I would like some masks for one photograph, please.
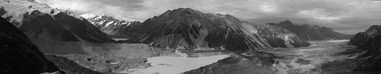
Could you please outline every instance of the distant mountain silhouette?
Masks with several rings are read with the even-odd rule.
[[[345,39],[349,39],[353,36],[349,35],[343,34],[336,32],[330,28],[326,27],[322,27],[315,25],[314,26],[308,25],[297,25],[288,20],[281,22],[277,24],[278,23],[269,23],[269,25],[281,27],[288,30],[293,33],[295,34],[301,38],[309,40],[328,40]]]
[[[119,35],[120,30],[123,30],[124,28],[130,26],[128,25],[140,24],[140,22],[138,21],[127,21],[119,19],[113,18],[114,17],[103,15],[105,16],[98,16],[90,17],[86,17],[87,21],[88,20],[95,26],[99,29],[107,34],[112,35]]]

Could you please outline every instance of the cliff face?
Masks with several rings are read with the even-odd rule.
[[[5,20],[5,19],[1,18],[0,21],[0,58],[3,60],[0,60],[0,73],[3,74],[28,74],[49,73],[55,73],[53,72],[59,73],[59,69],[55,66],[55,64],[48,60],[32,42],[24,35],[22,31],[19,30],[10,23]]]
[[[51,8],[46,5],[33,2],[18,0],[2,0],[0,3],[0,15],[10,22],[19,29],[31,39],[33,43],[37,45],[43,52],[50,53],[84,53],[84,52],[80,45],[80,42],[101,43],[112,42],[113,40],[106,34],[101,31],[95,27],[89,22],[83,18],[74,15],[69,12],[63,11],[56,9]]]
[[[315,26],[305,25],[296,25],[291,22],[292,21],[286,20],[288,21],[284,21],[277,24],[275,23],[270,23],[270,25],[275,26],[281,27],[288,30],[289,31],[295,34],[301,38],[309,40],[324,40],[341,39],[349,39],[353,36],[350,35],[347,35],[339,33],[334,31],[330,28],[326,27]]]
[[[357,50],[360,50],[360,52],[365,52],[365,53],[360,55],[358,58],[365,58],[366,60],[360,62],[360,65],[356,68],[353,70],[358,71],[374,72],[378,72],[381,71],[381,34],[381,26],[377,25],[374,25],[372,26],[364,32],[361,32],[355,35],[356,36],[352,38],[349,43],[350,45],[354,45],[359,46]]]

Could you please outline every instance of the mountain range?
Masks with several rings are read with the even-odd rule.
[[[127,21],[119,19],[109,16],[105,15],[103,16],[99,16],[95,15],[97,16],[81,16],[85,18],[96,27],[102,31],[103,32],[109,35],[111,35],[111,37],[116,38],[114,37],[119,38],[123,38],[118,35],[120,35],[120,31],[129,26],[129,25],[140,24],[140,22],[138,21]]]
[[[1,20],[0,30],[1,50],[2,58],[17,62],[0,61],[2,67],[0,73],[11,73],[15,70],[19,70],[32,73],[55,72],[80,74],[85,73],[97,74],[101,72],[106,73],[114,73],[129,69],[146,67],[147,58],[162,55],[175,55],[177,51],[213,51],[230,53],[233,55],[215,63],[185,73],[187,74],[202,73],[229,73],[229,71],[236,69],[244,69],[241,73],[251,73],[255,72],[268,73],[275,73],[274,66],[281,63],[274,61],[275,55],[262,51],[269,48],[282,48],[307,47],[311,45],[307,40],[318,40],[347,39],[352,36],[336,32],[327,27],[304,25],[298,25],[294,24],[290,21],[285,21],[280,23],[256,24],[241,20],[229,14],[220,14],[206,13],[188,8],[180,8],[167,11],[160,15],[148,19],[143,22],[122,20],[107,16],[81,17],[72,12],[58,9],[52,8],[45,4],[41,4],[31,0],[4,0],[0,2],[0,16],[5,19]],[[348,44],[357,45],[365,53],[360,57],[371,57],[355,70],[361,71],[370,70],[377,71],[379,66],[380,42],[381,36],[377,33],[380,33],[380,26],[373,26],[365,32],[359,33]],[[129,40],[122,42],[117,42],[111,38],[125,38]],[[99,54],[88,53],[94,51],[99,52]],[[23,65],[27,67],[22,68]]]
[[[127,38],[133,42],[140,42],[150,44],[154,46],[163,47],[176,48],[179,46],[185,46],[181,48],[191,49],[198,48],[212,47],[213,48],[221,46],[231,42],[221,42],[216,43],[215,41],[228,41],[231,36],[229,35],[238,36],[237,41],[248,43],[243,45],[253,46],[251,41],[257,42],[256,45],[260,45],[259,48],[278,47],[301,47],[310,45],[306,40],[302,39],[290,32],[284,29],[276,27],[266,25],[254,24],[248,22],[242,21],[235,17],[230,15],[215,14],[207,13],[203,13],[199,11],[187,8],[178,8],[180,9],[170,10],[159,16],[156,16],[145,21],[141,23],[135,21],[134,24],[116,25],[108,25],[113,27],[120,26],[116,28],[112,28],[112,32]],[[115,18],[105,18],[108,16],[103,16],[101,17],[94,17],[97,19],[108,19],[106,20],[94,20],[94,18],[90,18],[89,21],[96,23],[104,23],[102,24],[93,24],[97,26],[107,25],[106,22],[117,22],[121,20],[109,21]],[[228,46],[234,46],[233,44]],[[102,27],[105,28],[110,28],[108,27]]]
[[[301,38],[308,40],[336,40],[345,39],[349,39],[353,36],[350,35],[342,34],[335,31],[330,28],[326,27],[321,27],[316,25],[312,25],[314,26],[304,24],[302,25],[297,25],[288,20],[278,23],[269,23],[269,25],[281,27],[288,30],[289,31],[295,34]]]

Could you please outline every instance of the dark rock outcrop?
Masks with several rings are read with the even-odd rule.
[[[355,35],[354,36],[348,43],[350,45],[358,46],[362,45],[367,42],[370,38],[367,36],[365,32],[362,32],[358,33]]]
[[[95,27],[89,22],[85,19],[74,15],[69,12],[51,8],[47,5],[43,4],[40,4],[36,2],[31,2],[19,0],[12,0],[8,2],[0,1],[0,12],[2,17],[5,18],[15,26],[19,28],[24,34],[28,36],[35,45],[40,48],[42,52],[47,53],[86,53],[81,46],[81,42],[94,43],[106,43],[115,41],[108,37],[108,35],[104,33]]]
[[[43,53],[41,53],[39,49],[29,40],[27,36],[24,35],[22,31],[19,30],[6,20],[2,18],[0,20],[0,58],[3,60],[0,60],[0,73],[3,74],[29,74],[50,73],[60,73],[59,69],[55,66],[55,64],[50,61],[46,58],[45,57]]]
[[[366,52],[357,57],[359,59],[365,59],[364,61],[360,61],[359,66],[354,69],[354,71],[365,72],[381,72],[381,26],[377,25],[374,25],[364,32],[362,32],[358,33],[355,37],[352,38],[349,44],[359,46],[357,50],[358,50],[361,52]]]
[[[359,47],[359,49],[363,49],[365,53],[359,56],[358,58],[367,58],[367,59],[361,62],[359,66],[355,69],[353,70],[358,71],[363,71],[380,72],[381,70],[381,37],[380,35],[376,37],[371,39],[366,43]]]
[[[373,25],[364,32],[360,32],[355,35],[349,42],[348,44],[351,45],[360,46],[364,44],[370,40],[372,38],[377,37],[375,36],[381,35],[381,26],[379,25]]]
[[[316,25],[312,26],[308,25],[297,25],[292,23],[291,21],[287,20],[282,22],[281,22],[277,24],[275,23],[269,23],[269,25],[281,27],[288,30],[293,33],[295,34],[301,38],[309,40],[325,40],[342,39],[349,39],[353,36],[349,35],[343,34],[336,32],[330,28],[326,27],[321,27]]]

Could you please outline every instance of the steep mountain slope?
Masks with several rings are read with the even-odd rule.
[[[326,27],[322,27],[314,25],[315,26],[305,25],[296,25],[291,22],[292,21],[287,20],[282,22],[281,22],[277,24],[275,23],[269,23],[269,25],[281,27],[288,30],[293,33],[302,38],[309,40],[323,40],[340,39],[349,39],[353,36],[350,35],[347,35],[339,33],[334,31],[330,28]]]
[[[351,45],[360,46],[364,44],[372,38],[377,37],[375,36],[381,35],[381,26],[379,25],[373,25],[364,32],[360,32],[355,35],[349,42],[348,44]]]
[[[361,48],[358,49],[363,49],[365,53],[358,57],[361,58],[365,58],[363,57],[367,58],[366,60],[361,62],[360,66],[355,69],[355,71],[363,71],[380,72],[381,70],[381,51],[380,53],[381,49],[381,35],[378,36],[373,38],[372,38],[363,45],[359,47]]]
[[[18,0],[2,0],[0,3],[0,15],[5,18],[25,33],[32,41],[35,44],[40,48],[42,52],[51,53],[85,53],[82,47],[80,42],[101,43],[112,42],[113,40],[106,34],[102,32],[91,24],[91,23],[84,19],[74,15],[69,12],[63,11],[56,9],[51,8],[44,4],[40,4],[33,1],[32,2],[28,1]]]
[[[355,71],[380,72],[381,70],[381,31],[381,26],[377,25],[374,25],[369,28],[369,29],[364,32],[361,32],[356,35],[356,36],[352,38],[349,44],[360,46],[358,48],[358,50],[364,51],[362,52],[366,52],[358,57],[359,58],[364,58],[367,60],[362,61],[359,66],[355,69],[354,69]]]
[[[231,16],[217,15],[211,14],[207,14],[187,8],[181,8],[170,11],[168,11],[161,15],[160,16],[156,16],[147,20],[141,24],[137,25],[133,25],[132,27],[128,28],[128,32],[125,34],[129,34],[129,36],[133,36],[129,39],[135,42],[141,42],[150,44],[154,46],[166,48],[166,47],[171,48],[183,48],[187,49],[206,48],[215,48],[221,50],[224,48],[228,50],[232,50],[243,51],[251,49],[271,47],[256,35],[252,34],[247,30],[243,29],[242,25],[248,25]]]
[[[253,25],[257,30],[258,31],[257,34],[266,40],[271,46],[276,47],[305,47],[311,45],[307,40],[299,38],[298,36],[292,33],[285,29],[279,27],[267,25],[261,24],[257,24],[259,25]]]
[[[5,20],[6,19],[0,18],[0,58],[3,60],[0,60],[0,73],[3,74],[31,74],[46,73],[50,73],[59,72],[59,69],[50,61],[46,58],[45,58],[44,54],[40,52],[40,51],[24,34],[10,23]]]
[[[132,24],[140,24],[140,22],[138,21],[127,21],[114,18],[113,17],[104,15],[105,16],[82,16],[84,17],[88,20],[95,26],[99,29],[107,34],[112,35],[118,35],[119,31],[120,30],[121,30],[126,27]],[[86,14],[89,15],[91,14]]]
[[[264,25],[255,25],[247,22],[243,22],[236,18],[230,15],[212,14],[207,14],[194,10],[185,8],[181,8],[170,11],[168,11],[161,15],[147,20],[145,22],[141,23],[126,24],[117,28],[112,28],[114,34],[122,35],[126,37],[134,42],[139,42],[148,43],[154,46],[163,47],[175,48],[179,47],[188,49],[210,47],[218,47],[225,44],[230,42],[224,42],[220,43],[217,41],[227,41],[229,37],[240,36],[239,39],[242,38],[243,44],[248,43],[251,47],[253,42],[250,40],[254,40],[254,44],[258,44],[262,47],[294,47],[309,46],[310,44],[305,40],[301,39],[289,32],[283,29]],[[89,21],[96,23],[104,23],[100,25],[103,25],[107,22],[118,22],[119,20],[111,21],[115,19],[102,17],[97,17],[92,19],[90,17]],[[97,21],[93,19],[108,19],[106,20],[99,20]],[[104,28],[109,28],[107,27],[101,27]],[[243,42],[248,41],[250,42]]]

